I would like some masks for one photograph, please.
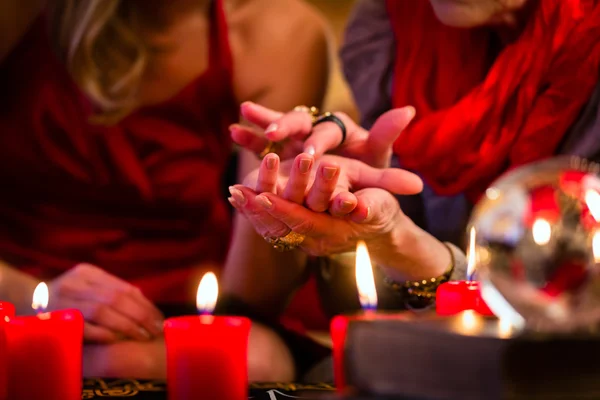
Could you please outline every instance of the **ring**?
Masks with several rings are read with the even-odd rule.
[[[304,105],[300,105],[293,108],[293,111],[298,112],[303,112],[309,114],[311,117],[311,121],[313,125],[314,127],[314,125],[320,116],[320,112],[318,108],[313,106],[309,107]]]
[[[268,141],[266,147],[257,155],[259,159],[263,160],[265,156],[270,153],[274,153],[278,154],[283,148],[282,144],[279,142]]]
[[[275,250],[282,252],[288,251],[294,249],[304,242],[305,236],[303,235],[292,231],[283,237],[271,237],[265,236],[264,238],[268,243],[272,245]]]
[[[347,131],[345,125],[340,118],[329,112],[326,112],[317,118],[313,123],[313,127],[321,123],[328,122],[332,122],[336,124],[341,130],[342,136],[342,140],[338,146],[341,146],[345,142],[346,138]]]

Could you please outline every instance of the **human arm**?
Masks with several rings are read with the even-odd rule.
[[[47,0],[30,0],[25,2],[13,0],[5,0],[0,3],[0,64],[12,50],[27,31],[35,19],[42,11]]]

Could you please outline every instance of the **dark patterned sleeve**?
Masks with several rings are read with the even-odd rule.
[[[362,126],[368,129],[380,115],[391,108],[391,86],[393,65],[394,43],[394,37],[386,8],[385,0],[358,0],[350,16],[340,54],[344,74],[347,80],[360,113]]]

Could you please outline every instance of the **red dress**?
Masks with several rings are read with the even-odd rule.
[[[43,19],[38,20],[0,67],[0,258],[15,267],[44,279],[55,277],[80,262],[92,263],[139,286],[151,300],[161,303],[194,303],[197,285],[204,268],[223,265],[229,243],[231,225],[222,184],[232,147],[227,127],[237,120],[239,108],[232,91],[232,62],[221,1],[215,1],[210,33],[210,60],[208,69],[173,98],[162,104],[138,110],[115,125],[108,127],[87,123],[93,107],[70,78],[65,67],[53,54]]]

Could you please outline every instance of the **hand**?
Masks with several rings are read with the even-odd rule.
[[[275,154],[270,154],[263,161],[260,168],[245,179],[245,185],[237,185],[231,188],[231,204],[248,218],[258,233],[264,237],[282,237],[292,231],[308,236],[300,248],[312,255],[324,255],[351,250],[359,239],[368,241],[374,239],[381,240],[383,236],[397,231],[398,221],[407,219],[401,212],[397,201],[389,192],[404,194],[418,193],[422,188],[422,183],[416,175],[400,169],[376,169],[356,160],[324,154],[317,169],[311,168],[314,160],[310,154],[301,154],[294,160],[281,163]],[[308,209],[299,204],[306,203]],[[331,215],[321,213],[328,210]]]
[[[303,151],[318,158],[327,152],[333,152],[339,155],[357,159],[375,167],[388,167],[391,159],[392,145],[402,131],[409,123],[415,115],[414,107],[406,107],[389,111],[381,116],[375,123],[370,132],[362,128],[352,121],[347,115],[340,113],[334,113],[346,126],[347,133],[345,141],[340,145],[342,138],[340,129],[335,123],[327,122],[312,126],[311,116],[307,113],[302,111],[292,111],[284,114],[261,106],[251,102],[244,102],[241,107],[241,115],[254,126],[235,124],[230,127],[232,139],[241,146],[255,153],[260,153],[266,146],[268,140],[285,143],[284,148],[279,155],[285,161]]]
[[[72,308],[80,310],[85,318],[84,333],[84,340],[94,342],[113,342],[123,338],[146,341],[162,334],[162,313],[143,295],[139,289],[99,268],[89,264],[79,264],[48,283],[50,295],[48,311],[61,309]]]

